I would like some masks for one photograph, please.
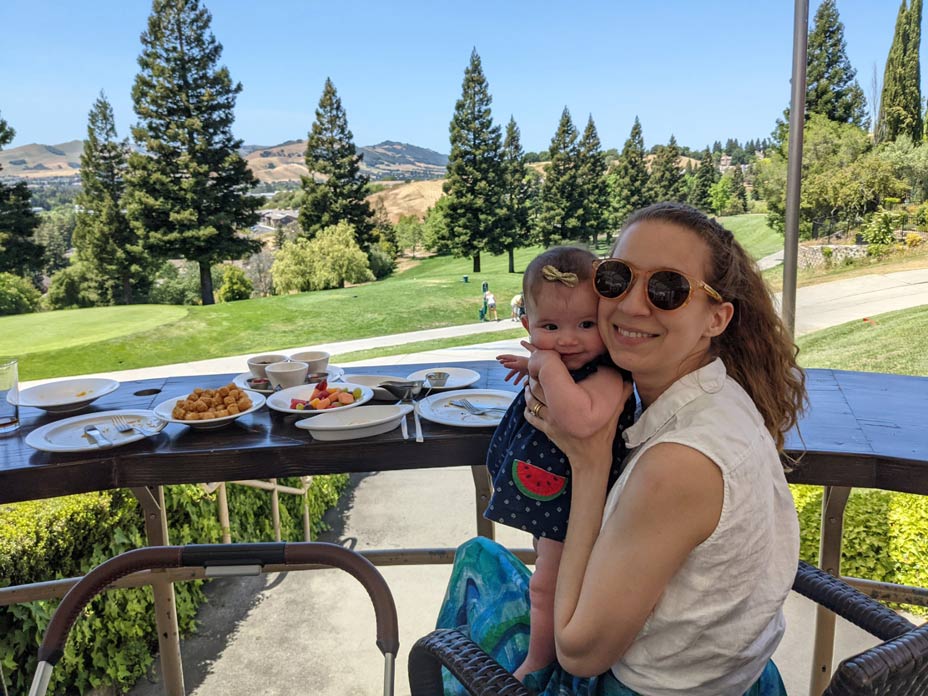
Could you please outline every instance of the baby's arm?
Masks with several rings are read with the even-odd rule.
[[[575,382],[557,354],[552,351],[535,351],[530,361],[530,373],[534,366],[531,361],[539,363],[537,378],[544,391],[551,419],[556,421],[573,434],[582,437],[597,431],[611,417],[623,395],[623,379],[618,371],[610,367],[600,366],[595,373],[580,382]],[[540,352],[553,354],[554,358],[550,356],[539,356]]]

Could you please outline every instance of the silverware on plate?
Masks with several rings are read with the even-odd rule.
[[[95,424],[89,424],[84,427],[84,434],[94,441],[98,448],[108,448],[113,446],[113,443],[102,434]]]

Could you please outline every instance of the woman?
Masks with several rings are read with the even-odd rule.
[[[589,694],[665,696],[735,696],[785,693],[771,658],[784,630],[782,607],[794,577],[798,555],[798,522],[778,454],[805,401],[804,378],[795,361],[795,348],[777,315],[760,273],[730,232],[695,209],[663,202],[632,214],[609,259],[597,262],[593,281],[600,298],[598,326],[613,362],[631,371],[643,411],[623,435],[631,451],[622,474],[607,496],[606,485],[619,410],[607,427],[582,440],[545,418],[547,397],[533,379],[526,391],[526,420],[542,431],[568,456],[572,473],[571,514],[558,576],[554,617],[558,664],[528,676],[525,684],[545,694]],[[473,638],[511,670],[523,642],[515,628],[517,589],[525,575],[507,552],[483,540],[463,546],[438,625],[468,624]],[[533,350],[529,374],[539,354]]]

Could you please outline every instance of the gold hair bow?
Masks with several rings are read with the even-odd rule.
[[[579,281],[577,274],[570,272],[562,272],[553,266],[549,265],[545,265],[542,269],[542,276],[545,280],[552,281],[558,281],[562,283],[566,286],[572,288],[577,286]]]

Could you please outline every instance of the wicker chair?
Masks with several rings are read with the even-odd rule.
[[[206,577],[255,574],[258,569],[290,570],[309,565],[334,567],[348,572],[364,586],[374,606],[376,624],[377,646],[384,655],[384,694],[393,696],[395,659],[399,644],[397,616],[394,600],[385,580],[375,566],[360,554],[338,545],[318,542],[229,544],[147,547],[126,552],[103,562],[78,581],[63,598],[50,621],[38,653],[39,663],[28,696],[45,696],[53,668],[62,655],[69,631],[87,604],[97,595],[118,579],[135,572],[158,569],[204,568]]]
[[[823,696],[928,696],[928,623],[918,627],[842,581],[801,561],[792,589],[834,612],[883,641],[880,645],[844,660],[834,674]],[[411,696],[438,696],[442,695],[441,666],[446,667],[473,696],[530,696],[529,691],[458,629],[438,629],[416,642],[409,655],[409,675]]]

